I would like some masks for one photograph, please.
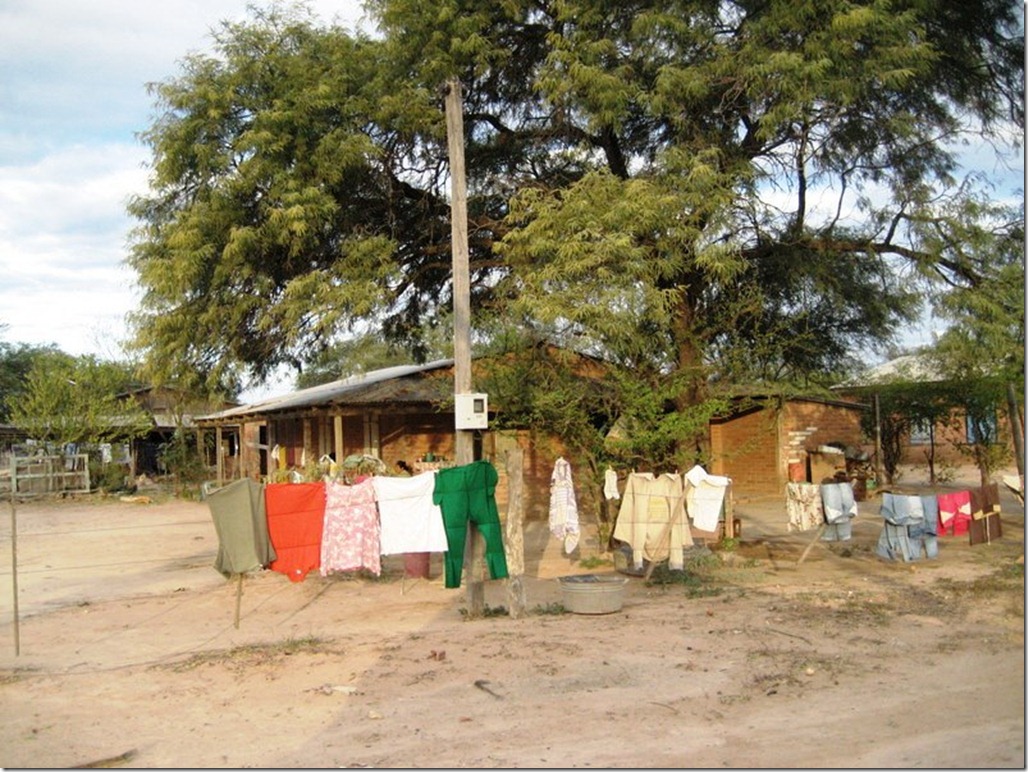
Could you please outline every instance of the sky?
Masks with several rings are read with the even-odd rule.
[[[12,344],[53,345],[72,355],[94,354],[105,359],[124,359],[125,315],[137,307],[139,298],[134,272],[125,265],[129,233],[135,223],[125,211],[130,197],[147,192],[149,152],[137,136],[152,124],[155,103],[146,86],[181,74],[181,61],[190,53],[214,51],[211,34],[224,20],[241,21],[249,17],[246,0],[0,0],[0,327],[0,341]],[[354,29],[363,17],[360,0],[309,0],[308,5],[320,20]],[[284,392],[271,386],[259,391]],[[252,3],[264,9],[268,2]]]
[[[240,21],[248,17],[246,0],[0,0],[0,342],[55,346],[72,355],[94,354],[104,359],[124,359],[121,345],[126,337],[125,315],[137,306],[139,297],[134,274],[124,263],[132,220],[125,211],[131,195],[146,193],[149,153],[136,136],[151,125],[155,107],[146,85],[180,75],[180,63],[189,53],[213,51],[211,32],[224,20]],[[986,148],[977,148],[967,156],[970,168],[979,168],[1003,183],[996,193],[1008,198],[1015,187],[1023,187],[1023,152],[1009,165],[997,161]],[[319,19],[355,29],[363,17],[360,0],[310,0],[309,6]],[[282,379],[244,393],[244,398],[287,391],[288,383]],[[907,335],[913,345],[930,342],[931,320]]]

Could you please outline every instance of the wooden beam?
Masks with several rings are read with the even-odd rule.
[[[447,82],[445,109],[451,184],[451,231],[454,331],[454,394],[463,394],[472,392],[470,344],[470,288],[466,190],[464,158],[464,139],[461,83],[456,77]],[[464,555],[464,574],[466,578],[469,617],[481,616],[484,612],[484,588],[482,558],[485,549],[477,529],[469,520]],[[455,460],[458,465],[470,464],[474,459],[473,436],[470,432],[455,429]]]

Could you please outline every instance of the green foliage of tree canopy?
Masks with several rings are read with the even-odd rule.
[[[1023,23],[1019,4],[998,0],[802,0],[728,3],[705,0],[500,0],[373,0],[368,7],[382,33],[375,39],[315,24],[302,8],[258,10],[250,22],[223,24],[211,55],[191,55],[178,76],[153,86],[160,116],[142,136],[153,152],[152,189],[129,207],[139,223],[130,260],[146,293],[134,324],[156,380],[190,369],[216,385],[311,361],[350,331],[371,325],[419,358],[427,353],[426,332],[443,323],[451,301],[447,150],[441,88],[449,77],[463,85],[472,291],[476,325],[510,323],[607,360],[625,377],[670,393],[673,412],[706,404],[710,383],[818,381],[846,366],[850,351],[884,346],[918,311],[921,298],[935,281],[975,291],[991,266],[989,254],[963,249],[996,223],[973,208],[980,192],[955,180],[955,142],[965,137],[1001,140],[1005,129],[1023,126]]]
[[[40,346],[22,343],[18,344],[0,342],[0,422],[10,422],[12,406],[24,392],[26,379],[35,362],[44,358],[66,358],[70,360],[71,356],[62,354],[56,346]]]
[[[120,442],[145,434],[152,426],[152,418],[130,397],[124,397],[124,391],[132,385],[131,375],[124,367],[88,356],[75,358],[57,350],[46,355],[36,357],[24,381],[23,391],[11,401],[11,421],[31,439],[47,444]]]

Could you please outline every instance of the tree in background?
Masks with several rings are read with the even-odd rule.
[[[992,473],[1009,460],[1009,449],[1000,440],[1000,415],[1005,414],[1011,434],[1023,431],[1023,417],[1012,402],[1003,409],[1008,391],[1024,396],[1025,390],[1025,310],[1024,203],[1017,210],[979,201],[975,215],[978,220],[990,219],[995,225],[964,240],[963,249],[970,255],[981,254],[977,261],[983,266],[975,283],[948,288],[935,299],[936,313],[951,324],[935,344],[932,356],[938,368],[954,386],[950,403],[966,418],[968,440],[960,449],[978,465],[983,485],[988,482]]]
[[[134,325],[156,380],[188,369],[215,386],[266,375],[279,364],[303,367],[350,330],[370,325],[420,359],[426,355],[425,332],[442,325],[451,302],[447,150],[441,88],[453,76],[463,82],[472,290],[477,324],[502,323],[608,362],[622,383],[617,407],[650,436],[673,432],[679,464],[700,457],[713,384],[823,382],[850,363],[851,352],[879,348],[920,311],[921,299],[934,282],[973,288],[989,270],[991,254],[962,248],[994,224],[972,216],[978,192],[956,179],[955,143],[964,137],[1001,139],[1004,128],[1023,128],[1023,28],[1020,5],[1006,0],[911,2],[808,0],[797,2],[723,3],[704,0],[591,0],[476,2],[469,0],[376,0],[368,6],[382,33],[374,39],[314,25],[301,10],[256,12],[252,23],[224,24],[215,38],[216,56],[189,56],[179,77],[154,85],[160,117],[143,135],[153,153],[152,189],[129,207],[139,223],[130,260],[145,294]],[[631,400],[648,389],[659,395],[659,408]]]
[[[8,423],[11,419],[12,406],[24,392],[27,377],[36,361],[45,358],[72,358],[68,355],[64,355],[56,346],[43,346],[21,343],[15,344],[0,342],[0,423]],[[0,325],[1,330],[5,325]]]
[[[132,400],[117,397],[131,385],[131,374],[117,364],[100,361],[91,356],[75,358],[54,350],[49,355],[36,357],[25,378],[23,391],[11,401],[11,421],[31,439],[45,445],[61,447],[68,443],[119,443],[141,436],[152,428],[152,419]]]

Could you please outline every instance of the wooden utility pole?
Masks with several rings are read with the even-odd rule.
[[[873,396],[874,424],[875,424],[874,463],[876,489],[880,491],[884,484],[881,433],[881,422],[880,401],[878,392],[875,392]]]
[[[1015,453],[1015,458],[1023,492],[1025,472],[1024,437],[1024,427],[1014,386],[1012,382],[1008,382],[1007,395],[1009,421]]]
[[[451,185],[451,225],[454,337],[454,394],[472,393],[470,342],[470,291],[469,258],[464,152],[464,143],[461,84],[457,78],[451,78],[447,84],[445,106]],[[476,525],[468,521],[463,572],[466,578],[469,616],[481,616],[484,612],[484,585],[481,555],[484,551]],[[455,461],[459,466],[473,462],[473,437],[470,431],[455,429]]]

